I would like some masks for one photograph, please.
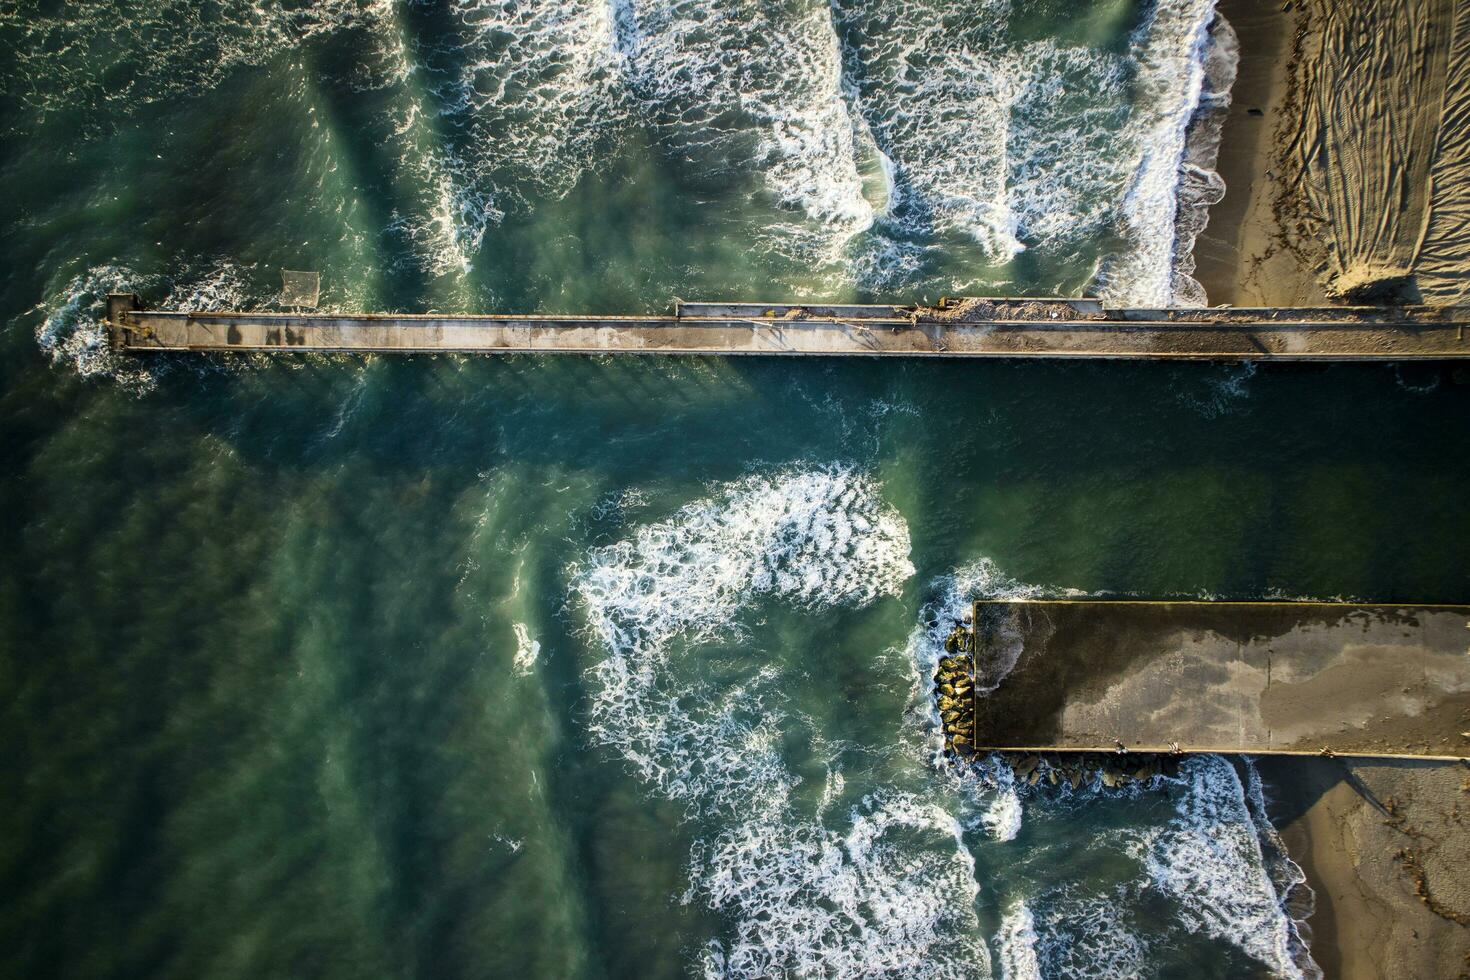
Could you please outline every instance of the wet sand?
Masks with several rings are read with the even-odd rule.
[[[1196,273],[1212,305],[1261,306],[1310,306],[1328,302],[1316,274],[1300,249],[1285,248],[1276,211],[1277,198],[1282,194],[1281,134],[1295,128],[1288,98],[1290,57],[1300,41],[1305,15],[1290,4],[1258,0],[1221,0],[1217,11],[1231,23],[1239,40],[1239,62],[1216,167],[1227,187],[1223,200],[1211,208],[1208,228],[1195,245]]]

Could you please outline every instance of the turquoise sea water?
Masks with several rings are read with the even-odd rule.
[[[683,298],[916,299],[957,292],[1080,293],[1101,270],[1106,290],[1147,297],[1169,281],[1167,196],[1155,193],[1208,4],[572,4],[0,6],[1,250],[0,521],[0,944],[11,976],[1270,976],[1312,972],[1282,901],[1295,872],[1276,852],[1248,764],[1204,758],[1146,792],[1013,788],[997,770],[958,775],[933,765],[936,737],[923,686],[949,611],[971,596],[1062,593],[1463,601],[1468,386],[1440,367],[1243,368],[1189,365],[432,357],[118,363],[96,346],[100,298],[111,288],[178,306],[270,307],[282,268],[321,269],[325,304],[349,309],[646,310]]]

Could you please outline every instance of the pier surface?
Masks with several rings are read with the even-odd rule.
[[[1116,751],[1119,742],[1130,752],[1200,751],[1449,757],[1470,757],[1470,607],[1264,602],[997,601],[975,604],[979,684],[1004,674],[997,688],[976,698],[975,745],[981,749]]]
[[[144,310],[129,293],[108,297],[108,332],[113,347],[128,352],[398,352],[758,355],[848,355],[1333,361],[1439,359],[1470,357],[1470,309],[1380,308],[1165,310],[1109,309],[1092,300],[948,299],[936,307],[678,303],[670,316],[448,315],[248,313]]]

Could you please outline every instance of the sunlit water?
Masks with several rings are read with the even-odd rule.
[[[367,4],[0,8],[4,357],[0,361],[0,611],[1,947],[17,976],[1290,976],[1313,970],[1281,900],[1298,873],[1278,852],[1250,766],[1206,757],[1144,791],[1017,786],[996,768],[960,776],[934,764],[937,737],[924,686],[952,614],[975,596],[1090,594],[1464,599],[1466,420],[1470,389],[1438,367],[1239,368],[1187,365],[436,357],[120,363],[98,345],[99,301],[114,288],[178,307],[270,307],[282,268],[321,270],[325,305],[347,309],[652,310],[673,298],[921,299],[962,292],[1075,294],[1094,285],[1137,303],[1169,298],[1174,165],[1193,98],[1207,3],[559,3]]]

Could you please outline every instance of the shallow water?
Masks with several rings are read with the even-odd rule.
[[[1437,367],[1236,368],[1196,365],[425,357],[118,364],[94,345],[100,296],[121,287],[174,306],[269,306],[280,267],[322,270],[325,302],[345,308],[630,310],[686,298],[792,295],[908,300],[968,289],[1075,294],[1110,257],[1138,255],[1125,204],[1139,162],[1115,151],[1129,132],[1168,130],[1140,65],[1180,49],[1142,29],[1169,14],[1122,3],[920,6],[478,4],[290,9],[155,7],[135,29],[104,38],[107,10],[0,12],[0,39],[29,53],[3,89],[3,356],[0,360],[0,674],[10,698],[1,720],[0,941],[19,976],[677,976],[690,975],[1262,976],[1299,970],[1281,894],[1292,873],[1276,856],[1247,765],[1205,758],[1147,791],[1076,793],[942,771],[923,685],[949,610],[972,596],[1057,593],[1463,600],[1470,578],[1464,567],[1467,387]],[[986,89],[1024,76],[1068,97]]]

